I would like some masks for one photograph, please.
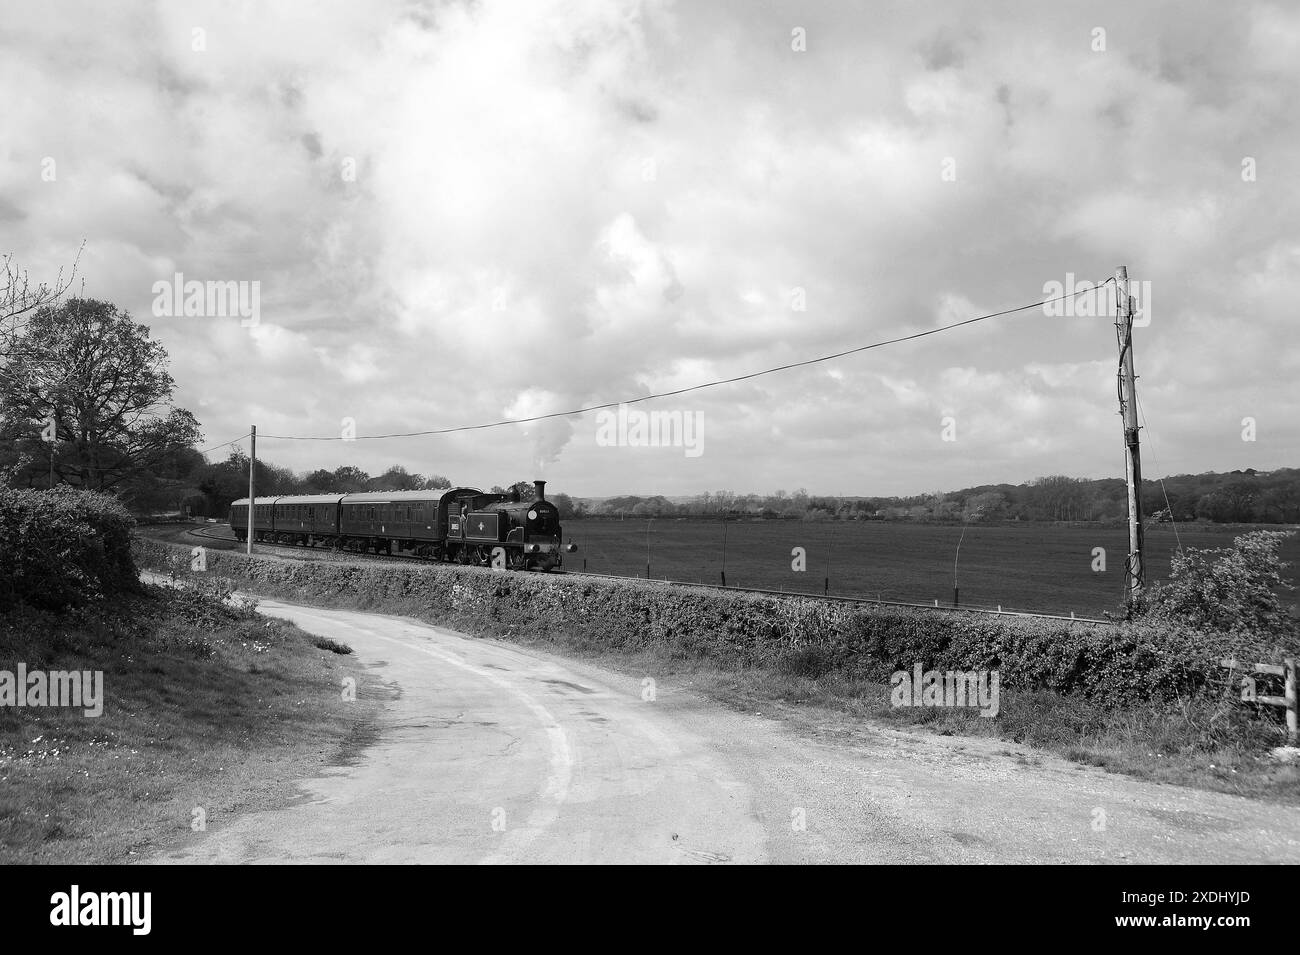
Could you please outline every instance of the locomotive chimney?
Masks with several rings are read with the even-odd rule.
[[[541,501],[545,501],[545,487],[547,482],[544,480],[535,480],[534,484],[536,491],[536,500]]]

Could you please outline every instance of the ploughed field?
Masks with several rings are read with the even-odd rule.
[[[733,586],[822,593],[829,555],[830,594],[952,604],[954,564],[963,527],[875,522],[730,521],[726,522],[726,584]],[[960,605],[1094,616],[1119,607],[1123,598],[1127,527],[1027,524],[967,525],[957,564]],[[646,576],[648,527],[650,573],[653,578],[717,584],[723,569],[723,525],[718,521],[630,518],[626,520],[569,520],[564,523],[565,540],[579,544],[579,553],[565,555],[565,570],[640,577]],[[1238,535],[1256,529],[1288,529],[1262,526],[1178,525],[1177,532],[1185,547],[1225,547]],[[1150,527],[1146,535],[1147,579],[1167,577],[1176,542],[1174,529],[1166,525]],[[1291,584],[1300,580],[1300,535],[1284,542],[1282,552]],[[805,548],[806,571],[792,569],[793,547]],[[1093,571],[1094,547],[1105,548],[1105,571]],[[1290,604],[1299,596],[1292,592],[1283,597]]]

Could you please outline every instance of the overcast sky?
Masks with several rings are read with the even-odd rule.
[[[358,436],[470,425],[603,403],[739,375],[1042,300],[1052,283],[1103,281],[1121,264],[1147,294],[1147,324],[1134,332],[1147,474],[1300,465],[1296,303],[1300,289],[1299,5],[1291,3],[908,3],[654,2],[77,3],[4,1],[0,55],[6,134],[0,144],[0,245],[42,279],[81,255],[85,293],[125,307],[169,348],[179,403],[197,415],[209,445],[246,433],[339,437],[346,417]],[[589,495],[795,490],[856,495],[921,492],[1052,475],[1123,476],[1111,317],[1047,316],[1041,308],[847,358],[636,406],[703,416],[700,450],[601,446],[596,414],[436,437],[347,441],[259,440],[259,456],[300,471],[351,463],[376,473],[392,463],[480,486],[546,476],[554,490]],[[155,315],[155,282],[259,282],[260,317]]]

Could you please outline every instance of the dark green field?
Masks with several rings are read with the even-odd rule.
[[[830,593],[948,604],[952,603],[954,562],[962,527],[876,522],[729,521],[726,530],[726,576],[728,585],[822,593],[829,558]],[[1095,616],[1122,604],[1127,531],[1124,527],[1012,524],[966,527],[956,571],[962,605]],[[671,519],[630,519],[622,521],[568,520],[564,527],[566,539],[579,545],[579,553],[566,556],[566,569],[618,575],[646,576],[648,530],[651,577],[719,584],[722,569],[723,529],[722,523]],[[1166,576],[1176,544],[1174,531],[1168,525],[1150,528],[1146,538],[1148,579]],[[1234,536],[1262,526],[1179,525],[1183,546],[1218,547],[1230,545]],[[1282,545],[1291,581],[1296,584],[1300,550],[1300,535]],[[807,571],[793,572],[791,550],[803,546],[807,555]],[[1091,570],[1095,547],[1105,548],[1105,572]]]

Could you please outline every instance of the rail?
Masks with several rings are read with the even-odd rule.
[[[799,597],[825,601],[888,606],[943,611],[954,613],[981,613],[996,616],[1007,616],[1103,624],[1116,624],[1114,620],[1079,616],[1073,613],[1069,615],[985,608],[974,606],[954,606],[939,604],[937,600],[933,603],[911,602],[880,598],[822,594],[818,593],[732,586],[689,581],[680,581],[663,578],[651,578],[651,583],[664,583],[674,586],[791,597]],[[615,580],[645,580],[648,578],[599,574],[582,571],[564,571],[567,576],[583,576]]]

